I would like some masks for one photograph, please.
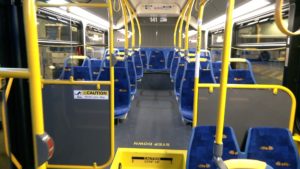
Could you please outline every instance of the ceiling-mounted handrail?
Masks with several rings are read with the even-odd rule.
[[[189,2],[190,1],[188,1],[182,10],[177,20],[174,31],[174,36],[173,34],[174,38],[174,47],[176,50],[177,46],[177,35],[179,24],[182,18],[183,18],[184,10],[185,12],[188,6]]]
[[[132,13],[129,8],[126,2],[126,0],[120,0],[122,1],[126,11],[129,15],[129,16],[131,27],[132,34],[131,39],[131,47],[133,51],[135,48],[136,43],[135,39],[136,41],[135,36],[136,38],[135,33],[136,33],[135,29],[135,25]]]
[[[282,13],[283,3],[284,0],[276,0],[275,15],[275,22],[279,30],[284,34],[289,36],[293,36],[300,35],[300,29],[295,32],[290,31],[284,26],[283,21]]]
[[[182,41],[183,37],[182,32],[184,20],[186,16],[187,10],[188,12],[189,7],[193,1],[194,0],[189,0],[187,3],[187,8],[184,9],[183,12],[180,23],[179,27],[178,38],[178,49],[181,50],[182,48]]]
[[[126,7],[123,1],[124,0],[120,0],[122,12],[123,14],[124,23],[125,31],[125,35],[124,50],[125,54],[124,57],[127,57],[128,55],[129,42],[128,33],[129,29],[128,28],[128,17]]]
[[[189,6],[187,13],[187,18],[185,28],[185,56],[188,57],[189,51],[189,26],[191,18],[191,16],[193,8],[195,1],[196,0],[192,0],[191,4]]]
[[[125,0],[125,3],[126,5],[132,13],[132,15],[133,15],[136,22],[139,34],[139,48],[141,48],[142,40],[142,35],[140,23],[138,19],[137,15],[130,3],[129,4],[127,0]]]

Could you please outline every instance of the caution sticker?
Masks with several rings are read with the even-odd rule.
[[[108,91],[94,90],[75,90],[73,91],[74,93],[74,99],[89,100],[108,100],[109,98],[109,93]]]

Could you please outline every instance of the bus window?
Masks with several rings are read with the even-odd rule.
[[[38,19],[37,17],[38,25],[38,31],[39,45],[41,61],[41,68],[42,74],[45,79],[58,79],[63,69],[64,64],[64,60],[69,56],[74,55],[83,55],[82,44],[82,26],[81,22],[76,20],[72,18],[64,18],[63,16],[57,15],[48,11],[44,9],[40,9],[38,12]]]
[[[105,46],[105,35],[103,31],[97,28],[90,25],[88,25],[85,30],[86,30],[86,38],[85,36],[86,42],[86,55],[93,58],[97,58],[101,59],[104,54]]]

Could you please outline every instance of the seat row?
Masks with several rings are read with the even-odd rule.
[[[141,51],[141,56],[143,64],[144,69],[148,70],[149,71],[169,71],[170,67],[173,57],[174,53],[174,49],[172,48],[142,48]]]
[[[176,52],[174,55],[173,60],[170,67],[170,77],[173,82],[174,86],[174,94],[179,102],[179,109],[181,113],[183,120],[190,122],[193,120],[192,114],[193,110],[193,99],[194,95],[193,88],[194,90],[195,68],[195,54],[192,54],[188,57],[184,57],[182,53]],[[200,58],[199,81],[198,83],[220,83],[220,78],[222,62],[211,62],[210,52],[204,50],[201,54]],[[232,59],[231,62],[239,62],[246,63],[247,68],[237,68],[233,69],[230,65],[229,68],[229,72],[228,83],[233,84],[255,84],[256,82],[252,71],[252,67],[250,62],[244,59]]]
[[[131,57],[125,58],[115,53],[114,56],[117,60],[114,67],[115,77],[115,118],[119,119],[121,118],[125,118],[127,114],[130,110],[131,102],[137,90],[137,76],[135,71],[134,58],[133,54]],[[101,81],[110,81],[110,66],[109,68],[110,61],[108,57],[103,57],[103,59],[92,59],[85,57],[82,65],[78,66],[72,66],[72,61],[73,57],[69,57],[65,59],[64,67],[60,77],[60,79],[69,80],[72,76],[74,80],[92,81],[90,80]]]
[[[231,127],[224,127],[223,148],[223,160],[236,159],[252,159],[266,162],[269,166],[275,169],[299,169],[299,158],[297,149],[291,134],[289,130],[281,128],[258,127],[249,129],[244,153],[241,151],[238,145],[236,137],[234,132]],[[187,164],[187,169],[191,169],[208,168],[213,169],[218,168],[214,162],[213,157],[213,150],[215,137],[216,127],[214,126],[198,126],[193,129],[191,140],[188,151]]]

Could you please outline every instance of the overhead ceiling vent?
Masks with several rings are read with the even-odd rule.
[[[137,15],[142,17],[157,16],[165,16],[172,17],[179,16],[180,12],[180,7],[176,4],[168,3],[170,4],[158,3],[151,3],[147,4],[143,3],[145,4],[140,4],[137,8]]]

